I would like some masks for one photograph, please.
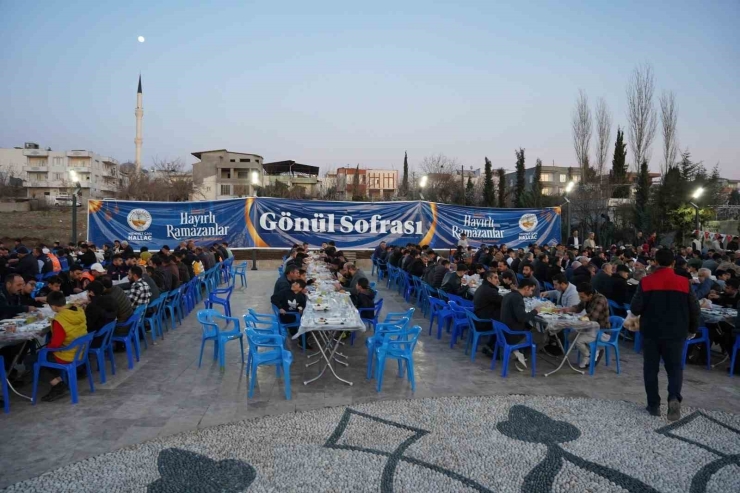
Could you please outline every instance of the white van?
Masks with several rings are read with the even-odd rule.
[[[61,206],[72,207],[73,199],[71,195],[57,195],[54,199],[55,206]],[[81,207],[81,201],[78,197],[77,203],[77,207]]]

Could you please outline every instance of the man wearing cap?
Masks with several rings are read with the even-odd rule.
[[[631,301],[629,290],[629,286],[627,282],[630,274],[630,269],[625,265],[621,264],[616,266],[615,272],[612,275],[612,283],[611,300],[623,305]]]
[[[94,280],[99,278],[107,274],[107,272],[105,268],[99,263],[93,263],[90,268],[89,272],[92,276]]]
[[[21,245],[16,250],[16,254],[18,258],[18,261],[10,271],[21,275],[26,279],[34,279],[39,272],[39,266],[36,258],[31,255],[26,247]]]

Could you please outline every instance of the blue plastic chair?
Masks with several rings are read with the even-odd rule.
[[[554,287],[552,283],[545,281],[543,282],[544,290],[549,291],[555,290],[554,289]]]
[[[465,331],[470,328],[466,309],[454,301],[449,301],[448,305],[452,313],[451,324],[452,322],[452,333],[450,341],[450,348],[454,348],[457,342],[458,338],[462,338]]]
[[[421,306],[422,314],[425,318],[429,314],[431,306],[430,305],[429,298],[434,298],[433,294],[436,294],[436,289],[427,283],[422,280],[421,287],[423,293],[422,298],[422,302]]]
[[[436,317],[437,321],[437,339],[441,339],[442,331],[443,328],[453,316],[453,313],[446,302],[438,298],[435,298],[430,296],[428,300],[430,307],[430,315],[429,334],[431,337],[432,331],[432,327]]]
[[[386,358],[396,359],[399,364],[399,378],[404,378],[404,364],[411,386],[412,391],[415,391],[415,379],[413,359],[413,351],[415,347],[422,329],[418,325],[409,329],[396,332],[392,331],[383,333],[383,338],[380,345],[376,350],[377,366],[376,368],[377,392],[381,391],[385,367]]]
[[[147,322],[149,324],[152,340],[154,343],[158,333],[160,338],[164,339],[163,330],[163,321],[162,321],[164,309],[164,305],[168,296],[167,292],[161,294],[159,298],[153,300],[148,304],[142,320],[142,325],[145,330]],[[146,314],[151,310],[152,314]]]
[[[516,274],[516,275],[518,282],[522,281],[524,278],[523,274],[519,273]]]
[[[78,403],[77,368],[83,365],[85,366],[91,392],[94,392],[94,385],[88,355],[90,344],[95,334],[89,333],[74,340],[69,346],[58,348],[53,348],[44,347],[38,353],[38,359],[34,366],[34,372],[32,398],[32,404],[36,405],[39,374],[41,367],[51,368],[63,371],[62,377],[68,384],[70,391],[72,404]],[[71,362],[67,363],[61,363],[49,361],[47,356],[51,353],[69,350],[74,350],[74,356]]]
[[[196,284],[196,288],[194,291],[194,297],[196,305],[201,302],[204,298],[203,289],[205,288],[207,292],[208,280],[207,282],[206,272],[202,272],[194,277],[194,281],[192,281]]]
[[[373,378],[373,365],[376,354],[376,349],[381,345],[383,338],[382,334],[389,332],[396,332],[407,329],[411,319],[412,312],[408,313],[395,313],[389,314],[384,321],[377,324],[374,335],[366,338],[365,343],[367,351],[367,379]]]
[[[284,343],[282,337],[276,334],[271,335],[263,334],[259,334],[252,329],[246,329],[249,348],[249,364],[246,369],[249,380],[249,384],[248,397],[252,399],[257,378],[257,368],[262,365],[275,365],[277,378],[281,376],[281,369],[284,379],[286,401],[291,399],[290,368],[293,360],[291,352],[283,348]],[[268,349],[265,351],[260,351],[260,349]]]
[[[209,309],[213,308],[213,305],[220,305],[224,308],[224,312],[227,317],[231,317],[231,313],[230,298],[232,294],[234,286],[232,285],[225,288],[218,288],[210,293],[207,300],[205,300],[205,308]],[[219,297],[219,295],[223,295],[223,297]]]
[[[277,335],[281,337],[284,342],[285,338],[280,332],[279,323],[272,314],[260,314],[255,312],[253,313],[248,313],[243,315],[243,319],[245,323],[245,329],[252,329],[255,333],[265,335]],[[247,364],[250,365],[249,358]],[[249,312],[253,312],[251,308]]]
[[[2,393],[4,405],[4,411],[6,414],[10,412],[9,397],[9,392],[7,378],[5,370],[4,361],[3,356],[0,356],[0,385],[2,388]]]
[[[734,371],[736,360],[737,353],[740,351],[740,333],[735,338],[735,342],[731,351],[731,362],[729,376],[732,377],[734,376]]]
[[[134,368],[132,353],[132,346],[137,362],[140,361],[140,349],[139,336],[143,328],[141,321],[146,310],[146,305],[140,305],[135,309],[133,314],[124,323],[117,323],[117,327],[129,327],[128,333],[124,335],[119,335],[113,334],[112,339],[113,342],[120,342],[124,344],[126,351],[129,370]],[[145,337],[144,342],[146,341]]]
[[[286,315],[293,316],[293,322],[284,323],[280,319],[280,312],[278,307],[272,304],[273,312],[277,320],[280,327],[281,333],[283,335],[287,338],[289,335],[289,328],[299,328],[301,323],[301,314],[298,312],[287,312]],[[306,333],[301,334],[301,339],[303,347],[302,351],[305,352],[306,342]]]
[[[234,279],[239,278],[241,283],[241,286],[247,288],[247,278],[246,271],[248,266],[247,261],[243,261],[232,268],[231,274]]]
[[[536,346],[532,339],[532,333],[528,331],[513,331],[506,325],[494,319],[493,324],[496,331],[496,341],[493,358],[491,364],[491,370],[495,370],[499,348],[503,353],[502,377],[508,377],[508,368],[511,354],[514,350],[526,348],[531,348],[531,357],[532,377],[534,377],[536,372]],[[520,336],[524,337],[524,342],[516,344],[508,344],[505,338],[505,334]]]
[[[447,293],[448,299],[448,301],[453,301],[458,304],[458,306],[465,308],[473,308],[473,301],[471,300],[466,299],[457,295]]]
[[[617,374],[621,374],[620,364],[619,345],[618,345],[620,333],[623,327],[624,321],[623,317],[611,316],[609,318],[611,329],[601,329],[597,332],[596,339],[589,344],[590,352],[589,371],[589,375],[593,376],[594,372],[597,352],[599,348],[603,348],[605,352],[605,364],[608,368],[610,359],[610,350],[613,349],[615,354]],[[601,339],[602,334],[609,334],[609,341],[603,341]]]
[[[378,259],[377,264],[377,273],[378,281],[382,281],[385,276],[385,274],[387,271],[387,262]]]
[[[701,334],[701,336],[685,341],[682,357],[682,368],[685,369],[689,346],[695,344],[704,343],[706,348],[706,357],[707,361],[706,364],[707,370],[711,370],[711,342],[709,336],[709,331],[707,327],[699,327],[699,331]]]
[[[181,292],[180,287],[169,292],[165,301],[163,310],[162,311],[162,322],[164,319],[165,315],[169,315],[170,319],[171,329],[174,330],[177,324],[181,324],[183,317],[181,305]]]
[[[378,324],[379,316],[383,306],[383,299],[381,298],[375,302],[375,306],[372,308],[364,308],[358,309],[360,316],[365,324],[373,326],[373,331],[375,330],[375,326]],[[352,332],[351,339],[351,345],[354,342],[355,332]]]
[[[68,262],[66,258],[60,255],[59,260],[62,271],[68,271],[70,267]]]
[[[373,253],[371,256],[371,265],[372,263],[371,271],[371,275],[375,275],[376,274],[377,266],[377,259]]]
[[[481,319],[475,315],[472,309],[465,309],[469,324],[469,328],[465,352],[467,355],[469,348],[471,351],[471,361],[475,361],[478,346],[480,338],[486,336],[496,336],[496,330],[492,323],[493,319]],[[485,324],[491,324],[491,330],[481,331],[476,330],[476,323]]]
[[[214,360],[218,359],[221,370],[225,370],[225,346],[227,342],[238,339],[240,344],[242,360],[244,364],[244,356],[243,335],[241,331],[239,319],[222,315],[214,309],[204,309],[197,312],[197,319],[202,327],[202,340],[198,367],[201,368],[203,352],[206,342],[210,341],[214,341]],[[231,322],[235,326],[230,330],[221,330],[218,325],[219,320],[226,321],[226,328]]]
[[[100,374],[100,380],[101,384],[107,383],[106,382],[105,357],[107,356],[111,364],[111,374],[115,376],[115,357],[114,359],[112,340],[113,332],[116,326],[116,321],[114,320],[95,332],[94,338],[102,338],[101,344],[98,348],[89,347],[89,354],[95,356]]]

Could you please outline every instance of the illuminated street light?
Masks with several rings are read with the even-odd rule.
[[[259,185],[260,182],[259,177],[259,173],[256,171],[252,171],[251,176],[251,184],[254,185]]]
[[[421,177],[419,184],[420,187],[424,189],[427,184],[427,182],[428,178],[427,175],[425,175]]]
[[[565,188],[565,192],[566,194],[571,192],[573,189],[575,185],[575,183],[574,181],[570,181],[566,186]]]
[[[704,192],[704,188],[702,187],[700,187],[696,189],[692,195],[693,200],[694,199],[698,199],[703,193]]]

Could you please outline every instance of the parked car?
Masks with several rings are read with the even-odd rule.
[[[54,198],[54,202],[55,206],[62,206],[71,207],[73,203],[73,199],[71,195],[59,195]],[[76,206],[81,208],[83,202],[78,198]]]

